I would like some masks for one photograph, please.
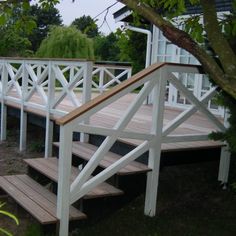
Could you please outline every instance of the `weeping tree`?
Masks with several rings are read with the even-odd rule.
[[[56,27],[52,27],[49,34],[47,38],[43,40],[36,54],[37,57],[60,58],[65,58],[94,59],[94,54],[93,45],[92,41],[74,27],[66,27],[58,26]]]

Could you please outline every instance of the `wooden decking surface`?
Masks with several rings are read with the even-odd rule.
[[[82,158],[87,161],[89,161],[99,147],[86,143],[77,142],[73,142],[72,145],[72,152],[73,154]],[[132,161],[127,165],[123,168],[117,172],[117,175],[129,175],[141,173],[145,173],[152,170],[146,165],[135,161]],[[112,152],[107,152],[107,153],[104,157],[99,164],[102,168],[106,168],[108,167],[117,161],[121,158],[121,156]],[[55,142],[54,145],[58,147],[59,147],[59,142]]]
[[[118,100],[108,106],[95,114],[90,118],[90,123],[96,126],[109,128],[113,127],[134,99],[136,94],[132,93],[124,96]],[[208,134],[215,130],[216,130],[215,126],[204,116],[200,113],[196,113],[186,121],[170,134],[181,135]],[[145,133],[150,131],[151,127],[152,109],[152,105],[142,105],[126,128],[126,131]],[[162,152],[202,148],[215,147],[222,146],[222,142],[208,141],[180,142],[176,143],[168,143],[162,144]],[[173,119],[179,114],[181,113],[181,110],[176,108],[170,108],[166,107],[164,114],[164,125]],[[62,111],[69,112],[75,108],[69,98],[65,97],[65,98],[56,108]],[[36,114],[41,116],[45,116],[45,112],[31,107],[26,107],[25,111]],[[35,93],[32,97],[30,103],[43,104],[42,100],[39,95]],[[131,139],[122,139],[122,141],[134,145],[138,145],[143,141]],[[20,108],[20,104],[10,101],[6,101],[5,104],[16,108]],[[16,93],[13,91],[11,91],[11,97],[17,97]],[[59,117],[54,115],[50,118],[55,119]],[[99,95],[97,94],[93,94],[93,97]],[[80,98],[81,94],[76,94]]]
[[[50,179],[56,183],[58,182],[58,159],[56,158],[34,158],[32,159],[24,159],[24,162],[28,164],[27,165],[41,173],[45,176],[46,176]],[[84,199],[88,199],[104,197],[113,196],[118,196],[123,194],[123,191],[105,182],[104,182],[99,185],[95,187],[88,193],[84,196]],[[71,171],[71,176],[70,181],[73,182],[77,176],[78,176],[79,172],[78,168],[72,166]]]
[[[13,175],[9,176],[0,176],[0,184],[1,188],[17,201],[20,205],[24,208],[32,215],[42,224],[52,224],[58,221],[56,214],[56,209],[57,199],[55,195],[45,188],[36,182],[26,175]],[[72,206],[70,208],[70,220],[74,220],[85,219],[86,215]]]

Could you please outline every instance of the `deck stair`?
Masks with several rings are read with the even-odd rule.
[[[0,185],[3,190],[13,198],[15,199],[15,201],[25,209],[39,221],[43,225],[49,224],[53,224],[58,222],[56,215],[56,207],[57,199],[56,195],[51,192],[47,189],[35,181],[27,175],[12,175],[10,176],[0,176]],[[72,206],[70,208],[70,220],[78,220],[85,219],[86,215]]]
[[[85,160],[85,161],[89,161],[90,159],[98,148],[97,146],[88,143],[84,143],[77,141],[72,143],[72,153],[76,156]],[[115,174],[120,175],[130,175],[134,174],[145,173],[151,171],[151,169],[146,165],[136,161],[133,161]],[[100,167],[105,168],[109,167],[112,164],[121,158],[121,156],[112,152],[108,152],[103,159],[99,164]],[[55,146],[59,147],[59,143],[58,142],[54,142]]]
[[[28,166],[29,166],[42,174],[46,176],[53,181],[57,183],[58,181],[58,159],[56,158],[34,158],[32,159],[24,159],[24,162],[28,164]],[[96,187],[86,195],[85,194],[84,199],[89,199],[103,197],[115,196],[122,195],[123,191],[105,182],[102,183]],[[74,167],[72,167],[71,172],[71,183],[76,178],[79,173],[79,172],[78,168]]]

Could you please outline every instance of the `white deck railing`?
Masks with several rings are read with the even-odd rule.
[[[52,130],[53,124],[49,118],[59,117],[67,113],[65,106],[61,104],[65,99],[68,106],[76,108],[84,104],[91,99],[92,87],[102,92],[108,89],[109,87],[121,82],[121,78],[126,79],[131,76],[131,68],[127,66],[112,65],[98,64],[94,64],[90,61],[82,60],[72,60],[31,59],[0,58],[0,88],[1,110],[1,140],[6,140],[6,105],[11,105],[20,109],[21,111],[20,138],[20,150],[24,150],[26,146],[26,127],[27,119],[26,110],[46,117],[46,121],[45,156],[50,156],[51,152]],[[80,92],[80,97],[78,92]]]
[[[110,63],[109,64],[99,63],[101,64],[95,63],[92,74],[93,74],[92,87],[97,90],[101,93],[113,86],[121,83],[122,81],[127,79],[131,77],[132,70],[130,66],[120,65],[114,65]]]
[[[59,175],[58,196],[57,215],[61,222],[60,229],[60,235],[67,235],[68,229],[69,206],[73,203],[81,198],[93,188],[109,178],[121,169],[144,153],[149,151],[148,163],[149,167],[152,171],[148,173],[145,204],[145,214],[151,216],[155,215],[161,151],[161,147],[162,143],[175,142],[201,141],[208,139],[208,134],[196,134],[177,136],[171,133],[191,116],[198,111],[202,112],[215,126],[217,130],[224,131],[225,127],[207,108],[207,103],[216,93],[216,88],[212,88],[199,99],[184,86],[176,77],[176,73],[191,73],[195,74],[202,73],[201,67],[193,65],[182,65],[166,63],[153,65],[105,93],[99,96],[57,121],[60,128]],[[106,136],[105,139],[74,181],[70,185],[70,176],[72,152],[72,137],[74,131]],[[113,128],[96,127],[83,122],[102,109],[140,86],[143,86],[134,101],[124,111]],[[184,111],[173,120],[164,126],[163,121],[163,117],[165,102],[165,94],[167,81],[177,88],[191,103],[188,109]],[[113,164],[102,171],[93,177],[89,178],[111,147],[120,138],[137,139],[143,142]],[[152,90],[154,90],[154,99],[152,119],[152,126],[149,133],[139,133],[126,130],[127,125],[134,117],[136,113]]]

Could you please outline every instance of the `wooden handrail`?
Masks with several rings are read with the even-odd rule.
[[[77,108],[72,111],[64,116],[56,120],[56,124],[61,125],[65,125],[76,118],[90,110],[100,104],[104,101],[115,95],[121,91],[141,80],[148,75],[152,73],[156,70],[166,65],[180,66],[183,67],[183,66],[190,67],[198,67],[199,71],[201,68],[201,66],[197,65],[182,64],[174,63],[168,63],[164,62],[162,63],[156,63],[141,71],[131,77],[127,80],[126,80],[100,95],[96,97],[80,107]]]

